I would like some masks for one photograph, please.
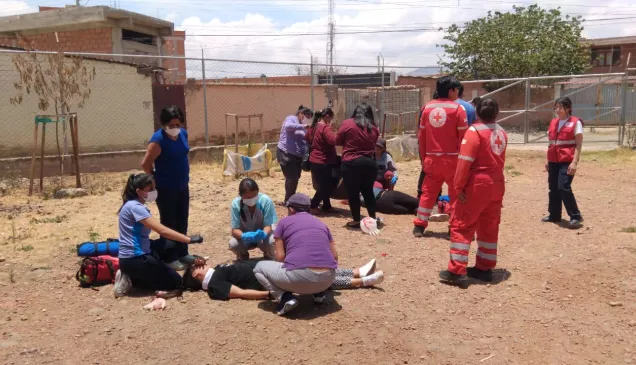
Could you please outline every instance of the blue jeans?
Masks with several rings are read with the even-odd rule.
[[[580,220],[581,218],[581,214],[578,208],[576,200],[572,191],[571,184],[573,180],[574,176],[567,174],[567,170],[570,163],[557,163],[549,162],[548,167],[549,201],[548,209],[551,220],[559,221],[561,220],[562,212],[561,203],[565,206],[566,211],[570,218]]]

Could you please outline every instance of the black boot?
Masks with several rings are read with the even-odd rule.
[[[414,237],[419,238],[420,238],[424,237],[425,227],[423,227],[415,225],[413,229],[413,233]]]
[[[573,229],[578,229],[582,227],[583,225],[582,223],[584,218],[580,217],[579,218],[573,219],[570,220],[568,224],[568,228]]]
[[[440,271],[439,275],[439,279],[443,282],[454,285],[461,286],[466,286],[468,283],[468,277],[465,275],[461,275],[455,274],[447,270],[443,270],[445,271]]]
[[[492,282],[493,278],[492,277],[492,270],[480,270],[474,267],[470,267],[468,268],[467,269],[467,276],[474,279],[485,282]]]

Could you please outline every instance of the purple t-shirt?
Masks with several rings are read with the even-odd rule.
[[[337,269],[337,264],[330,247],[333,238],[327,226],[322,222],[308,213],[297,213],[280,220],[274,233],[274,238],[281,238],[284,243],[286,255],[284,263],[284,267],[288,270],[302,269],[307,268],[322,268]]]

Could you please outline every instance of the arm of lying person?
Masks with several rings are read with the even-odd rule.
[[[269,299],[270,296],[268,291],[263,291],[248,289],[242,289],[234,285],[230,286],[229,298],[236,298],[250,300],[264,300]]]
[[[144,226],[159,234],[160,236],[170,240],[189,244],[191,241],[190,237],[186,236],[167,227],[163,225],[156,219],[152,217],[149,217],[139,221],[144,225]]]

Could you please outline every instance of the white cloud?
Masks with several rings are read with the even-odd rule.
[[[232,59],[308,63],[310,50],[321,62],[325,61],[327,35],[295,37],[283,37],[282,35],[294,33],[327,33],[327,14],[317,18],[280,27],[270,13],[264,14],[248,14],[240,20],[225,22],[220,19],[202,20],[197,16],[185,19],[179,27],[187,30],[187,48],[194,48],[192,55],[200,56],[200,47],[206,48],[205,56],[220,59]],[[460,9],[453,5],[409,6],[409,0],[397,3],[393,0],[383,0],[384,4],[360,2],[352,13],[350,5],[344,10],[336,8],[336,33],[352,31],[419,27],[438,28],[485,16],[487,10],[509,11],[513,5],[504,2],[492,3],[469,0],[462,0]],[[409,65],[420,66],[435,65],[444,52],[435,45],[443,42],[443,32],[416,32],[408,33],[336,34],[335,51],[337,64],[375,65],[378,53],[383,53],[386,65]],[[553,0],[550,5],[562,4],[562,12],[591,19],[619,17],[623,14],[636,16],[636,5],[622,1],[612,1],[601,3],[596,7],[581,6],[584,0]],[[607,37],[636,35],[636,22],[632,19],[612,21],[585,22],[586,27],[583,37]],[[197,37],[197,34],[276,34],[282,37]]]
[[[0,3],[0,16],[7,16],[23,14],[37,12],[39,8],[29,5],[27,2],[18,0],[2,0]]]

